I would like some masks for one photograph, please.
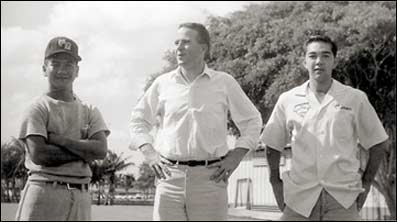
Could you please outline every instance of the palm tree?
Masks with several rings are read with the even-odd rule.
[[[129,157],[124,158],[122,153],[119,155],[109,149],[106,156],[104,160],[97,160],[90,162],[90,166],[93,173],[91,183],[96,184],[98,188],[98,200],[97,205],[100,205],[100,200],[103,195],[101,190],[102,190],[106,181],[109,185],[108,191],[108,195],[106,195],[105,204],[109,199],[109,204],[112,205],[113,203],[115,188],[116,178],[116,172],[124,169],[129,166],[134,165],[134,162],[128,162]]]

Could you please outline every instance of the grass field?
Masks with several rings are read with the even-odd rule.
[[[92,220],[99,221],[142,221],[150,221],[152,218],[152,214],[153,206],[124,206],[120,205],[116,206],[102,206],[92,205]],[[11,203],[1,203],[1,221],[7,221],[14,220],[17,208],[17,204]]]
[[[102,206],[92,205],[92,220],[95,221],[152,221],[152,214],[153,206],[124,205],[108,206]],[[1,203],[1,221],[11,221],[15,220],[15,216],[17,208],[17,204],[13,203]],[[227,219],[231,221],[254,220],[251,218],[235,217],[229,216]]]

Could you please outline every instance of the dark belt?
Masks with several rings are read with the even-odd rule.
[[[80,191],[87,190],[87,192],[89,188],[89,184],[85,184],[71,183],[64,182],[58,181],[45,181],[46,184],[50,184],[54,186],[54,187],[59,186],[63,186],[68,189],[70,190],[73,189],[77,189],[82,190]]]
[[[219,159],[211,160],[192,160],[184,161],[172,160],[162,156],[161,157],[174,165],[176,164],[183,165],[187,165],[192,167],[197,166],[206,166],[220,161],[226,157],[224,156],[220,157]],[[166,164],[168,163],[162,162]]]

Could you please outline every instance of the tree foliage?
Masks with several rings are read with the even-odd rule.
[[[24,165],[25,155],[24,145],[22,141],[13,137],[8,141],[1,144],[1,164],[2,196],[2,200],[7,201],[19,201],[19,197],[20,191],[23,187],[26,181],[27,177],[27,170]],[[16,185],[17,180],[22,181],[22,184]],[[12,193],[9,192],[11,189]]]
[[[155,180],[156,180],[154,171],[152,169],[148,163],[142,163],[139,168],[139,173],[140,175],[136,182],[136,184],[137,188],[143,190],[146,196],[150,193],[155,189]]]
[[[117,183],[116,178],[117,180],[116,172],[123,170],[129,166],[135,164],[132,162],[128,162],[129,157],[123,157],[123,152],[119,155],[111,150],[108,150],[106,157],[102,160],[96,160],[89,163],[92,172],[92,176],[91,183],[96,184],[98,188],[98,205],[101,203],[100,198],[102,195],[101,191],[106,181],[109,185],[108,190],[108,196],[106,196],[105,203],[109,200],[109,204],[112,205],[114,197],[115,188],[115,184]]]

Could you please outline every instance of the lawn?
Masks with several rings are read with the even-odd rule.
[[[153,206],[138,206],[134,205],[126,206],[119,205],[113,206],[102,206],[92,205],[92,220],[99,221],[124,221],[150,221],[152,217],[152,212]],[[11,203],[1,203],[1,221],[6,221],[15,220],[15,216],[17,208],[17,204]]]
[[[153,206],[125,205],[106,206],[100,205],[102,206],[92,205],[92,220],[95,221],[152,221],[152,214]],[[13,203],[1,203],[1,221],[11,221],[15,220],[15,215],[17,208],[17,204]],[[236,220],[240,221],[245,220],[252,220],[252,218],[234,217],[229,215],[228,220],[232,220],[232,221]]]

